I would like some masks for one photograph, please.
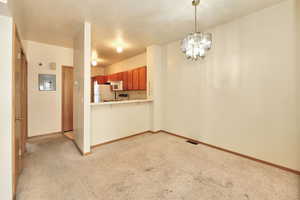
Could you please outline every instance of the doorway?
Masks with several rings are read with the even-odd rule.
[[[63,66],[62,69],[62,131],[65,135],[66,136],[71,139],[74,139],[73,130],[73,82],[74,80],[73,67]]]
[[[13,191],[16,195],[16,189],[19,177],[22,171],[23,167],[23,157],[26,152],[26,141],[28,133],[27,130],[27,121],[28,123],[27,114],[27,62],[26,57],[22,48],[21,42],[18,36],[16,28],[14,28],[14,46],[13,55],[14,59],[13,78],[13,96],[14,121],[13,128],[14,126],[13,137],[13,177],[14,175],[13,184]]]

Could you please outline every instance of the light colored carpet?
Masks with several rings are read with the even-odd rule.
[[[19,181],[17,197],[18,200],[168,200],[300,200],[300,177],[296,175],[268,166],[217,150],[201,145],[196,146],[185,142],[185,140],[162,133],[159,134],[147,134],[100,147],[94,150],[93,154],[86,157],[81,156],[71,141],[62,136],[51,137],[47,139],[32,141],[29,147],[29,152],[25,159],[25,167]]]

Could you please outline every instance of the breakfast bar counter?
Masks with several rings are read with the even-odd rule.
[[[138,103],[152,102],[154,100],[150,99],[140,99],[136,100],[123,100],[117,101],[119,100],[115,101],[100,102],[98,103],[91,103],[91,106],[109,105],[118,104],[123,104]]]
[[[95,103],[91,103],[91,145],[93,146],[126,137],[139,133],[151,130],[152,116],[152,107],[153,99],[141,99],[139,100],[130,100],[114,101]]]

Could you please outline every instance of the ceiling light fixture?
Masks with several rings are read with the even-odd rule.
[[[116,49],[118,53],[122,53],[123,52],[123,48],[121,47],[117,47],[117,49]]]
[[[182,51],[186,56],[187,59],[190,59],[195,61],[199,58],[204,58],[206,54],[207,51],[211,49],[212,43],[212,34],[210,33],[206,33],[198,32],[197,21],[197,7],[200,3],[200,0],[192,0],[192,4],[195,8],[195,32],[193,33],[188,34],[186,38],[182,40],[181,47]]]
[[[92,64],[91,62],[92,66],[95,66],[93,67],[97,66],[98,63],[97,60],[92,60]]]

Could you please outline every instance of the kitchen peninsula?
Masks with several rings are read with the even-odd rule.
[[[125,101],[105,102],[94,104],[93,102],[91,105],[91,145],[94,146],[125,137],[150,130],[151,130],[151,117],[152,99],[146,99],[144,100],[133,100]]]
[[[115,64],[116,67],[112,66],[107,67],[104,74],[92,77],[92,100],[90,105],[91,107],[91,145],[94,146],[125,137],[150,130],[151,126],[152,106],[153,102],[150,96],[149,84],[147,75],[149,75],[146,60],[146,53],[119,63]],[[99,88],[100,99],[95,102],[95,95],[97,95],[97,88],[95,93],[94,89],[95,81]]]

